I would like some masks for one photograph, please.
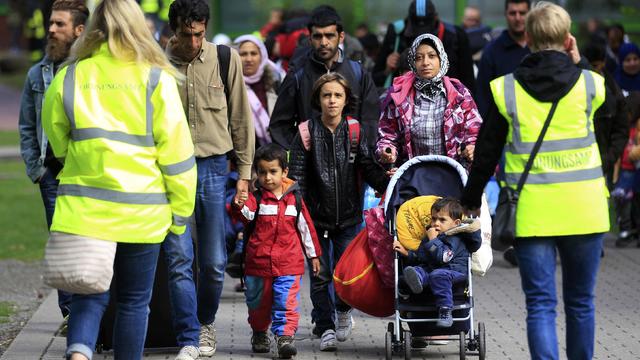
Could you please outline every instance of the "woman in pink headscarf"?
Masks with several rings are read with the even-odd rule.
[[[242,61],[244,79],[253,116],[257,142],[256,147],[271,143],[271,138],[268,132],[268,127],[271,113],[277,99],[276,90],[280,83],[283,76],[282,72],[273,62],[269,60],[266,48],[263,42],[253,35],[244,35],[235,39],[234,43],[237,48]]]

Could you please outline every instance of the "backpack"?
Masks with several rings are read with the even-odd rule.
[[[348,129],[350,142],[349,163],[353,164],[355,161],[360,141],[360,125],[358,120],[348,115],[346,118],[348,125]],[[309,129],[309,120],[299,123],[298,127],[303,146],[306,151],[310,151],[311,147],[311,137]]]

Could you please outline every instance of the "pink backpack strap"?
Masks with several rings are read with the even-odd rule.
[[[354,164],[357,153],[360,140],[360,124],[358,120],[350,116],[347,116],[348,129],[350,144],[349,162]]]
[[[311,137],[309,129],[309,120],[300,123],[298,126],[299,131],[303,146],[306,151],[310,151],[311,147]]]

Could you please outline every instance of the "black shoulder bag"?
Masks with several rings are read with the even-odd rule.
[[[509,186],[505,186],[500,189],[498,201],[492,227],[492,248],[501,251],[506,249],[514,244],[516,236],[516,212],[519,195],[525,183],[534,160],[541,146],[542,142],[559,101],[554,101],[538,138],[531,153],[527,163],[515,189]]]

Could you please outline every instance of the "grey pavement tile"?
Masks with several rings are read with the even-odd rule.
[[[621,249],[606,247],[606,255],[602,260],[598,281],[596,301],[596,332],[595,359],[640,359],[640,312],[638,304],[640,297],[640,249],[635,248]],[[518,268],[510,268],[501,258],[501,254],[495,253],[495,264],[486,277],[474,277],[475,311],[475,320],[484,322],[486,327],[487,359],[507,359],[520,360],[529,358],[526,336],[526,315]],[[297,359],[384,359],[384,339],[386,324],[392,318],[384,319],[374,318],[354,311],[355,325],[352,337],[343,343],[339,343],[339,350],[334,353],[319,352],[319,339],[311,336],[310,312],[312,307],[308,295],[308,281],[303,281],[300,306],[301,316],[296,342],[298,353]],[[252,354],[250,350],[250,329],[246,321],[247,313],[242,294],[233,292],[234,281],[227,281],[217,318],[218,350],[213,359],[272,359],[276,354]],[[457,340],[443,346],[430,345],[424,351],[412,351],[412,359],[459,359]],[[557,331],[562,359],[566,359],[564,335],[564,316],[560,284],[561,272],[559,266],[557,270],[558,290],[558,308]],[[43,359],[60,359],[64,351],[64,338],[53,338]],[[150,353],[145,355],[145,359],[174,359],[176,349],[162,353]],[[99,360],[113,359],[110,352],[93,357]],[[394,358],[403,357],[397,354]],[[471,359],[478,357],[469,355]]]

